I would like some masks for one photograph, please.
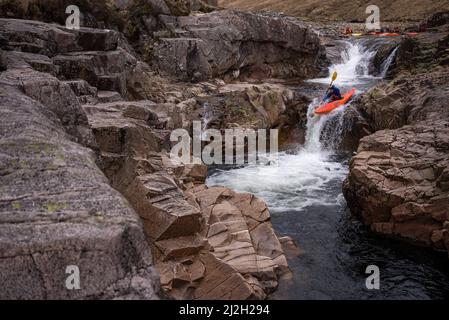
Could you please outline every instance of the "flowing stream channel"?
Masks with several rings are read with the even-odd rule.
[[[292,280],[282,283],[270,299],[440,299],[449,298],[449,264],[446,256],[381,238],[371,233],[359,222],[352,219],[342,193],[342,184],[348,173],[349,154],[336,151],[342,131],[345,130],[344,106],[325,116],[317,117],[312,114],[323,93],[317,91],[317,98],[309,106],[305,143],[279,153],[277,165],[251,165],[231,169],[215,168],[211,170],[207,182],[209,186],[225,186],[243,192],[250,192],[265,200],[270,208],[274,228],[279,236],[290,235],[298,244],[304,253],[298,257],[289,257],[289,264],[294,276]],[[359,41],[347,43],[340,62],[330,68],[330,74],[335,70],[340,74],[336,83],[344,93],[353,86],[359,94],[375,85],[382,78],[369,75],[369,64],[375,53],[375,47]],[[369,264],[380,267],[380,290],[367,290],[365,283],[367,276],[364,272]],[[380,74],[385,75],[396,51],[385,62]],[[315,83],[330,84],[330,78],[309,80]]]

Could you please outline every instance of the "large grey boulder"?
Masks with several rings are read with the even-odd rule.
[[[304,24],[293,18],[273,13],[257,13],[230,11],[217,11],[211,13],[177,17],[160,15],[159,19],[165,31],[157,29],[147,30],[157,39],[152,52],[152,60],[161,73],[178,77],[185,80],[202,80],[227,74],[239,72],[241,76],[256,78],[283,77],[312,77],[318,75],[326,63],[324,47],[320,45],[318,36]]]
[[[43,54],[51,57],[58,53],[64,53],[80,51],[106,51],[116,49],[118,44],[118,33],[114,31],[108,30],[85,28],[77,30],[68,29],[60,25],[44,23],[44,22],[15,19],[0,19],[0,31],[9,50],[13,50],[20,51]]]
[[[131,297],[146,299],[157,298],[157,277],[153,271],[151,255],[139,218],[124,198],[108,184],[108,180],[95,163],[95,157],[92,151],[72,141],[64,129],[58,116],[43,104],[26,96],[16,87],[9,85],[3,74],[0,79],[1,84],[0,107],[1,118],[0,125],[2,155],[0,159],[0,181],[1,189],[0,212],[0,280],[2,284],[1,299],[66,299]],[[80,267],[80,290],[70,290],[66,289],[67,267],[72,265]]]

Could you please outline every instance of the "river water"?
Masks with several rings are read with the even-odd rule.
[[[294,276],[292,280],[282,282],[277,292],[272,295],[272,299],[449,299],[449,264],[446,256],[378,237],[369,232],[362,224],[351,217],[342,193],[342,184],[348,173],[348,163],[350,155],[336,151],[341,134],[347,125],[342,107],[325,116],[315,117],[312,112],[319,103],[321,93],[317,92],[317,99],[310,104],[309,109],[305,143],[278,153],[277,165],[250,165],[229,170],[217,168],[211,169],[207,184],[211,186],[221,185],[243,192],[250,192],[264,199],[270,208],[274,228],[279,236],[290,235],[298,244],[304,253],[298,257],[289,257],[289,263]],[[336,83],[344,92],[354,86],[360,94],[382,79],[368,75],[369,63],[375,52],[375,48],[362,42],[348,43],[340,63],[332,65],[329,75],[335,70],[340,74]],[[364,273],[370,264],[380,267],[380,290],[367,290],[365,283],[368,275]],[[330,77],[323,79],[314,79],[309,82],[329,84]]]

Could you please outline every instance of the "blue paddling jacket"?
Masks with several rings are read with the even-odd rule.
[[[330,100],[332,97],[333,96],[337,97],[338,100],[342,99],[341,92],[339,88],[334,85],[331,86],[333,87],[330,87],[326,96],[324,100]]]

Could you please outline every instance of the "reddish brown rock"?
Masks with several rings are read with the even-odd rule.
[[[238,194],[226,188],[207,188],[204,183],[208,168],[203,165],[181,165],[173,162],[163,153],[156,153],[160,147],[159,143],[148,144],[144,141],[154,141],[154,133],[159,130],[163,132],[170,127],[173,119],[167,112],[170,107],[144,102],[118,102],[84,106],[100,147],[104,161],[104,170],[108,175],[112,185],[128,199],[142,219],[148,236],[151,240],[155,265],[161,276],[162,288],[171,296],[178,299],[201,299],[228,298],[235,299],[264,298],[277,287],[279,275],[289,269],[281,246],[271,226],[269,213],[265,203],[249,194]],[[215,281],[220,286],[211,286]],[[152,139],[141,139],[148,136]]]
[[[391,236],[397,236],[421,245],[443,249],[443,224],[449,217],[449,192],[439,186],[447,181],[444,171],[449,165],[449,121],[440,120],[435,122],[421,122],[395,130],[379,131],[368,137],[362,139],[357,155],[352,159],[350,174],[344,186],[345,195],[349,205],[353,212],[361,217],[365,223],[371,224],[374,231]]]

